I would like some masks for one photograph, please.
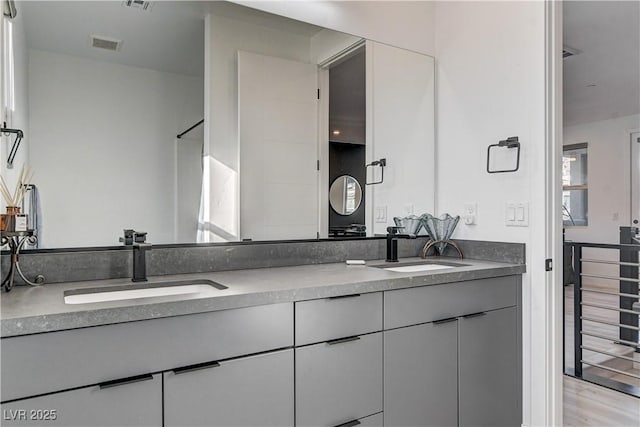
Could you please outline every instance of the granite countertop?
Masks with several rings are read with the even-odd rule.
[[[40,287],[18,286],[8,293],[3,292],[0,298],[0,326],[2,338],[39,333],[190,314],[260,305],[397,289],[519,274],[525,273],[525,265],[493,262],[468,259],[441,258],[440,261],[458,262],[467,265],[450,269],[409,273],[390,272],[371,266],[384,264],[384,261],[370,261],[365,265],[347,265],[343,263],[321,264],[283,267],[150,277],[148,283],[196,279],[209,279],[224,285],[229,289],[216,291],[215,296],[202,297],[188,295],[145,298],[122,301],[69,305],[64,303],[65,290],[132,284],[129,279],[119,279],[51,284]],[[403,258],[400,263],[425,261],[419,258]]]

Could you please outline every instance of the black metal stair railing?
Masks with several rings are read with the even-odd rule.
[[[640,302],[640,283],[638,255],[640,251],[640,244],[608,244],[573,242],[565,242],[565,246],[571,248],[573,253],[573,337],[573,367],[565,365],[565,373],[610,388],[629,394],[640,397],[640,376],[638,369],[626,369],[591,360],[586,360],[583,353],[586,351],[603,355],[615,360],[627,362],[625,366],[640,365],[640,354],[639,329],[638,321],[640,313],[634,310],[634,303]],[[584,257],[584,248],[619,250],[619,261]],[[620,276],[614,276],[584,271],[583,264],[618,265],[620,268]],[[598,279],[619,282],[618,290],[583,285],[583,278]],[[619,320],[615,321],[585,314],[586,307],[601,310],[617,311]],[[611,336],[607,333],[583,328],[585,321],[602,326],[618,328],[618,336]],[[617,298],[618,304],[614,305],[591,301],[585,301],[584,294],[595,294],[612,298]],[[610,349],[612,345],[632,347],[631,355],[617,353]],[[591,342],[604,340],[608,346],[584,345],[585,337],[589,337]],[[607,371],[611,377],[596,374],[589,367]]]

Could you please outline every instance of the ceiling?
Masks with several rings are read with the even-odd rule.
[[[579,54],[564,59],[564,125],[569,126],[575,124],[608,119],[640,113],[640,1],[566,1],[563,6],[564,36],[564,45],[577,50]]]
[[[273,14],[233,3],[225,1],[210,1],[208,4],[208,10],[215,15],[222,16],[239,20],[256,25],[302,36],[310,38],[324,29],[321,27]]]
[[[195,1],[154,1],[151,11],[123,7],[122,1],[19,1],[17,6],[25,25],[27,45],[31,48],[108,62],[194,76],[204,76],[204,18],[207,8],[207,3]],[[123,41],[121,49],[115,52],[90,47],[90,34]]]

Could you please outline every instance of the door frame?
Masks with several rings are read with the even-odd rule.
[[[634,161],[638,165],[640,165],[640,129],[629,129],[630,167],[629,176],[630,182],[629,193],[630,199],[629,214],[629,226],[640,226],[640,224],[633,224],[634,217],[638,218],[637,212],[635,212],[635,208],[640,206],[640,186],[638,186],[638,193],[637,197],[634,197]],[[639,144],[635,151],[637,151],[634,156],[634,144],[633,135],[638,134],[639,141],[635,144]],[[640,167],[637,167],[636,180],[640,180]]]
[[[544,388],[545,400],[544,414],[545,426],[563,426],[563,315],[562,256],[563,252],[562,231],[562,172],[563,110],[563,65],[562,61],[563,37],[563,17],[562,2],[547,0],[545,4],[545,169],[545,246],[546,259],[553,260],[553,269],[545,272],[545,294],[544,301],[545,313],[544,332],[546,348]],[[532,269],[543,268],[543,265],[534,265]]]

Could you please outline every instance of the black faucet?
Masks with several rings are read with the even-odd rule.
[[[135,243],[133,243],[133,270],[132,281],[135,282],[147,281],[146,272],[146,253],[151,250],[152,244],[145,242],[147,232],[134,232],[134,237]]]
[[[398,245],[397,238],[415,239],[417,235],[411,234],[398,234],[398,230],[404,229],[404,227],[390,226],[387,229],[387,239],[386,246],[387,250],[386,257],[386,262],[398,262]]]
[[[149,243],[134,243],[133,246],[133,271],[132,282],[138,282],[147,281],[146,272],[146,252],[150,251],[153,245]]]

